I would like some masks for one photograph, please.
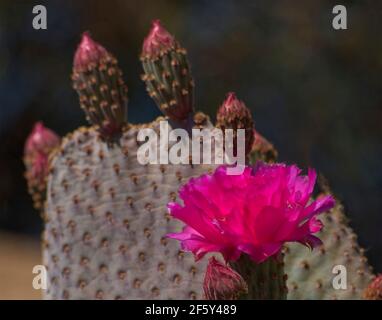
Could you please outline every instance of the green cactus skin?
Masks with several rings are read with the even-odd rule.
[[[185,120],[184,116],[189,114],[192,108],[193,90],[194,84],[190,73],[185,51],[184,49],[178,48],[171,52],[167,53],[153,61],[142,57],[142,63],[145,73],[142,77],[146,84],[147,90],[149,94],[154,100],[164,114],[168,115],[171,119],[180,121]]]
[[[43,205],[45,201],[46,193],[46,181],[39,181],[33,177],[31,173],[32,169],[32,165],[30,161],[30,160],[25,157],[24,158],[24,165],[26,169],[25,172],[24,176],[27,181],[28,191],[32,199],[33,203],[33,207],[41,213],[43,209]]]
[[[203,278],[207,260],[196,263],[192,255],[181,252],[178,242],[165,238],[166,233],[178,231],[182,228],[182,224],[169,217],[166,207],[167,202],[175,200],[179,186],[193,176],[197,176],[213,168],[206,165],[142,165],[138,163],[136,154],[138,146],[135,135],[140,127],[150,127],[159,131],[159,119],[150,125],[142,126],[127,125],[118,144],[111,146],[104,142],[94,128],[82,128],[65,138],[60,150],[51,162],[51,173],[48,178],[43,257],[48,270],[50,286],[44,298],[53,299],[180,299],[201,298]],[[209,127],[211,123],[204,116],[204,123],[200,123],[202,115],[198,114],[195,120],[198,126]]]
[[[286,284],[287,276],[284,272],[283,252],[276,257],[272,257],[260,264],[255,263],[246,255],[242,255],[238,261],[231,263],[231,266],[241,275],[242,275],[248,286],[248,295],[241,295],[241,299],[256,300],[272,299],[273,300],[286,300],[288,291]]]
[[[321,219],[324,225],[323,229],[317,236],[323,241],[323,245],[310,252],[309,249],[298,244],[288,244],[285,254],[285,269],[288,276],[287,282],[289,290],[288,299],[362,299],[362,295],[363,291],[374,277],[371,269],[364,254],[364,249],[360,248],[357,242],[357,237],[348,225],[342,204],[338,200],[336,206],[329,212],[322,215]],[[347,273],[347,290],[335,290],[332,284],[333,278],[337,275],[332,273],[334,265],[342,265],[346,267]]]

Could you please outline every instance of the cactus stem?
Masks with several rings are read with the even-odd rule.
[[[283,260],[283,254],[278,254],[280,255],[272,257],[261,263],[256,263],[250,259],[247,255],[242,255],[236,262],[230,262],[231,267],[240,274],[248,285],[248,294],[240,296],[242,299],[249,300],[255,299],[258,300],[283,300],[287,298],[287,291],[286,283],[287,277],[284,273]]]

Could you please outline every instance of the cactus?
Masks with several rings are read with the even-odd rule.
[[[364,254],[364,250],[357,245],[357,237],[348,225],[342,204],[338,200],[336,206],[327,214],[323,217],[324,227],[319,236],[324,243],[316,250],[310,252],[305,248],[291,244],[286,249],[285,260],[286,272],[288,275],[288,283],[289,291],[288,298],[293,299],[362,299],[363,295],[363,291],[367,286],[373,277],[372,271]],[[333,269],[337,264],[346,267],[347,281],[346,289],[334,289],[332,282],[336,274],[333,274]]]
[[[47,190],[44,210],[43,259],[48,271],[49,285],[44,297],[50,299],[193,299],[203,298],[203,283],[207,268],[207,258],[196,262],[190,254],[181,250],[177,242],[167,238],[167,234],[181,230],[183,223],[171,218],[166,205],[178,199],[178,189],[190,179],[215,170],[216,164],[140,164],[137,159],[138,148],[143,144],[136,136],[141,128],[160,132],[160,121],[169,120],[170,128],[199,129],[214,127],[209,118],[201,112],[194,113],[193,96],[194,85],[185,50],[156,20],[144,43],[141,58],[147,90],[165,116],[147,124],[133,125],[126,121],[127,90],[116,60],[107,50],[94,41],[85,33],[75,56],[72,79],[90,127],[82,127],[64,137],[59,148],[50,154],[47,181],[40,190]],[[285,281],[289,289],[288,298],[297,299],[324,298],[360,298],[371,277],[371,273],[351,231],[347,226],[341,205],[337,204],[325,218],[325,226],[320,236],[325,244],[312,252],[301,246],[288,245],[284,253],[255,267],[244,257],[231,265],[247,283],[249,291],[245,298],[286,298]],[[277,156],[275,148],[253,128],[253,119],[245,106],[231,94],[218,112],[217,128],[245,129],[246,146],[252,146],[249,157],[253,163],[258,160],[274,162]],[[336,292],[329,284],[333,263],[348,266],[349,290]],[[31,171],[30,161],[26,161],[27,173]],[[220,295],[205,295],[211,299]]]
[[[114,96],[107,91],[125,92],[122,81],[114,81],[103,90],[100,89],[108,79],[109,73],[104,61],[113,56],[85,34],[75,56],[73,77],[75,89],[79,92],[80,101],[93,127],[79,129],[64,138],[59,151],[50,163],[51,167],[47,189],[46,216],[44,236],[44,262],[48,269],[50,285],[44,297],[56,299],[83,299],[186,298],[201,298],[203,277],[205,265],[196,265],[191,256],[184,254],[175,243],[165,238],[166,234],[179,228],[179,223],[169,218],[165,205],[177,197],[177,188],[191,177],[199,175],[212,167],[207,165],[141,165],[137,160],[137,151],[140,145],[136,138],[140,128],[151,128],[159,132],[159,118],[150,124],[134,125],[126,123],[119,118],[109,118],[111,102],[102,107],[101,96]],[[193,109],[189,106],[181,111],[198,128],[212,127],[208,117],[200,113],[193,115]],[[184,93],[184,88],[174,86],[171,94]],[[111,74],[119,73],[116,61],[113,57],[110,67],[116,70]],[[120,110],[126,99],[117,99],[115,108]],[[168,117],[173,106],[163,109],[162,102],[157,102]],[[91,54],[87,51],[90,46],[97,54]],[[176,76],[190,77],[183,73]],[[178,126],[188,125],[179,121]],[[91,90],[86,90],[86,85],[91,86]],[[81,64],[76,62],[81,56]]]

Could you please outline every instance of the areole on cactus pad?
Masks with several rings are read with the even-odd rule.
[[[287,297],[286,284],[289,290],[288,298],[337,298],[360,299],[372,277],[372,273],[343,215],[341,204],[337,202],[335,207],[323,215],[323,229],[316,218],[317,214],[327,210],[333,206],[333,198],[325,194],[313,201],[311,196],[316,174],[310,170],[307,177],[301,176],[297,167],[278,164],[254,163],[259,160],[272,162],[276,161],[277,153],[273,146],[255,130],[251,114],[244,104],[231,94],[218,113],[218,128],[245,129],[248,158],[255,166],[248,166],[241,176],[224,176],[224,167],[220,168],[213,164],[163,165],[141,165],[137,160],[138,141],[137,134],[141,128],[151,128],[159,133],[159,121],[168,120],[171,128],[214,128],[207,115],[194,111],[193,91],[194,84],[186,52],[175,39],[159,22],[155,21],[144,43],[141,56],[144,72],[143,78],[148,92],[166,116],[147,124],[131,125],[126,118],[127,90],[115,57],[85,33],[75,55],[72,79],[82,107],[91,126],[80,128],[64,137],[58,148],[58,137],[52,145],[54,151],[46,158],[46,203],[42,209],[45,226],[43,237],[43,259],[48,271],[49,285],[43,296],[47,299],[189,299],[202,298],[207,289],[206,298],[212,299],[224,297],[252,299],[283,299]],[[332,269],[335,264],[346,265],[351,283],[346,290],[336,291],[331,287]],[[195,260],[192,254],[181,249],[178,242],[168,238],[168,233],[184,241],[184,249],[192,251],[199,257],[206,253],[215,256],[207,269],[208,259]],[[171,217],[167,209],[168,202],[180,203],[183,199],[183,205],[171,205],[172,213],[192,227],[182,231],[183,223]],[[221,287],[215,288],[215,272],[227,277]],[[290,240],[318,247],[313,252],[301,245],[283,244]],[[28,148],[26,148],[27,178],[32,171]],[[217,261],[219,254],[211,252],[222,252],[230,265],[225,265]],[[323,244],[319,243],[313,234],[318,232]],[[191,216],[181,210],[190,206]]]

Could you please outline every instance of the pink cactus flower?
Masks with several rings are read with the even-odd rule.
[[[28,155],[33,154],[38,152],[45,153],[55,147],[60,143],[60,137],[55,133],[51,130],[45,127],[42,122],[37,122],[34,126],[32,131],[28,137],[25,144],[25,154]]]
[[[166,51],[174,47],[176,43],[175,38],[161,25],[160,20],[154,20],[152,23],[152,27],[148,35],[145,39],[143,45],[142,51],[142,55],[154,58],[158,57],[161,53]]]
[[[224,257],[226,261],[236,261],[243,253],[249,255],[255,262],[260,263],[272,256],[278,254],[285,242],[299,242],[311,248],[322,243],[314,234],[321,230],[323,224],[317,219],[317,215],[328,210],[334,206],[334,200],[332,196],[322,196],[314,201],[310,201],[316,179],[316,172],[310,168],[307,176],[301,175],[301,171],[296,165],[275,164],[271,165],[259,162],[255,167],[247,166],[241,175],[227,175],[226,166],[221,166],[212,174],[205,174],[197,178],[190,179],[188,183],[181,188],[179,194],[185,204],[172,203],[168,204],[169,211],[173,217],[182,221],[186,224],[182,232],[169,234],[168,237],[179,240],[183,250],[193,252],[197,261],[209,252],[220,252]]]
[[[223,264],[213,257],[211,257],[208,264],[205,275],[203,285],[204,295],[205,299],[210,300],[234,300],[240,297],[240,295],[244,294],[248,292],[248,287],[244,279],[238,273],[228,266]]]

